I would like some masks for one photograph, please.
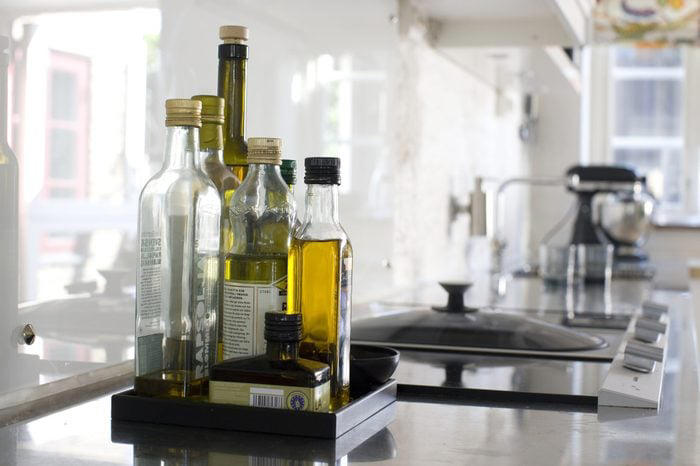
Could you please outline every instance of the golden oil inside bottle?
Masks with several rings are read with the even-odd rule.
[[[352,254],[351,248],[348,242],[340,240],[301,240],[293,237],[289,254],[289,276],[288,301],[290,312],[302,312],[304,337],[300,346],[301,357],[327,363],[331,370],[331,409],[338,409],[350,401],[349,380],[349,354],[344,349],[346,341],[349,337],[349,311],[342,298],[344,284],[343,277],[347,277],[347,270],[350,266],[347,260]]]
[[[208,397],[208,377],[195,378],[194,371],[182,370],[170,370],[166,369],[135,377],[134,386],[136,393],[147,396],[168,397],[180,398],[185,397]],[[186,363],[192,356],[192,341],[169,337],[165,339],[164,358],[164,366],[169,367],[187,367]]]
[[[246,164],[235,164],[233,165],[229,165],[228,167],[241,182],[244,180],[246,175],[248,171],[248,165]]]
[[[262,285],[273,284],[276,287],[286,291],[287,285],[287,270],[288,258],[286,254],[227,254],[225,261],[224,277],[226,281],[241,282]],[[219,320],[219,336],[217,350],[217,361],[224,361],[224,339],[222,339],[224,319]]]

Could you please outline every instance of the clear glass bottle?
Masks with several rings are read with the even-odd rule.
[[[137,267],[135,389],[141,395],[172,397],[207,396],[210,368],[215,359],[216,326],[221,202],[218,191],[199,167],[199,128],[201,124],[201,102],[187,99],[171,99],[166,102],[166,147],[163,168],[147,182],[140,196],[138,228],[139,242]]]
[[[219,63],[218,68],[218,96],[225,99],[224,148],[224,162],[239,180],[243,180],[247,172],[247,149],[245,135],[246,85],[248,50],[248,29],[243,26],[228,25],[219,27],[219,36],[223,43],[219,45],[218,50]]]
[[[252,358],[239,358],[218,364],[213,368],[209,401],[217,403],[227,403],[247,406],[310,411],[328,411],[330,399],[330,369],[326,363],[299,358],[299,342],[302,337],[302,316],[298,314],[287,314],[269,311],[265,316],[265,338],[267,342],[266,353]]]
[[[305,159],[305,182],[307,186],[305,202],[305,214],[300,226],[295,230],[290,249],[289,260],[289,312],[303,315],[304,336],[300,349],[302,357],[326,363],[331,367],[331,408],[335,410],[349,402],[350,396],[350,333],[351,317],[352,247],[348,236],[339,222],[338,189],[340,182],[340,159],[329,157],[315,157]]]
[[[287,299],[287,265],[291,231],[295,221],[295,200],[280,174],[279,166],[281,162],[281,140],[274,138],[249,138],[248,143],[248,155],[249,169],[246,177],[235,193],[228,207],[233,242],[226,255],[225,270],[223,321],[220,339],[223,346],[223,360],[234,357],[258,355],[265,352],[265,341],[263,337],[263,317],[266,312],[286,310]]]

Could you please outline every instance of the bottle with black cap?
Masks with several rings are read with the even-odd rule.
[[[340,181],[340,159],[332,157],[305,158],[305,182],[307,186],[305,201],[305,215],[299,227],[295,229],[290,247],[288,281],[288,308],[290,312],[303,314],[304,336],[300,349],[303,357],[327,363],[331,370],[331,409],[337,409],[349,402],[350,375],[349,371],[352,265],[352,248],[348,236],[339,221],[338,188]]]
[[[210,386],[209,401],[216,403],[226,403],[247,406],[308,411],[328,411],[330,396],[330,370],[327,364],[305,359],[299,358],[299,343],[302,337],[302,316],[298,314],[288,314],[277,312],[267,312],[265,316],[265,339],[267,340],[266,353],[257,357],[228,360],[214,366]]]

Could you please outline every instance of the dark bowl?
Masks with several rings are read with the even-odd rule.
[[[383,384],[388,381],[395,371],[399,362],[400,354],[397,350],[388,347],[368,345],[352,344],[350,352],[350,377],[353,390],[361,389],[369,389]]]

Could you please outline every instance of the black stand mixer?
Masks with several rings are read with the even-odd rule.
[[[648,255],[640,248],[646,240],[651,224],[651,217],[654,206],[654,198],[646,191],[646,178],[638,175],[634,170],[619,166],[574,166],[567,171],[567,189],[577,195],[577,210],[571,233],[571,244],[580,245],[598,245],[613,244],[615,253],[613,275],[640,278],[651,278],[654,269],[648,264]]]

